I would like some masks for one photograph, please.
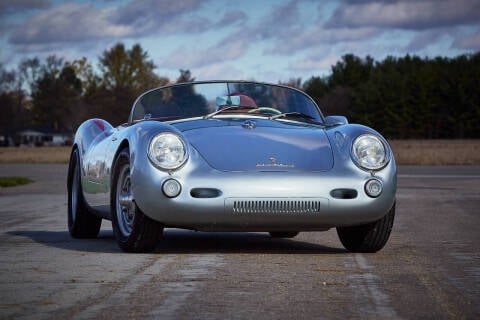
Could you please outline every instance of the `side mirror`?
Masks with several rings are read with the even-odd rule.
[[[325,119],[327,126],[336,126],[348,124],[348,121],[346,117],[342,116],[327,116]]]

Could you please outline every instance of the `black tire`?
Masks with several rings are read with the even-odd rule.
[[[130,159],[128,149],[123,149],[116,158],[113,170],[113,178],[111,186],[111,200],[112,226],[118,245],[123,251],[130,252],[150,252],[155,248],[162,234],[163,229],[163,225],[145,215],[138,207],[135,202],[131,191],[130,170]]]
[[[388,241],[393,225],[395,213],[395,202],[394,204],[387,214],[382,218],[374,222],[367,224],[358,226],[342,227],[337,228],[337,233],[344,247],[351,252],[368,253],[376,252],[382,249]]]
[[[278,231],[274,232],[269,232],[270,236],[273,238],[293,238],[299,234],[299,232],[294,231],[290,232],[284,231]]]
[[[68,192],[68,227],[70,234],[73,238],[97,238],[101,226],[102,218],[99,217],[90,212],[85,202],[83,195],[81,183],[80,161],[79,158],[78,149],[73,149],[71,156],[69,166],[67,186]]]

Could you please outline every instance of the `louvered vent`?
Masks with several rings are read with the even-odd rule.
[[[265,199],[259,200],[260,199],[250,200],[230,199],[230,208],[234,214],[316,214],[320,212],[321,204],[319,200],[282,200],[278,199],[272,200]]]

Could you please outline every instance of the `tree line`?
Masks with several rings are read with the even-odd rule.
[[[39,128],[43,130],[49,130],[69,132],[73,133],[82,122],[90,118],[101,118],[117,125],[126,121],[132,104],[138,95],[149,89],[170,83],[168,78],[159,76],[153,71],[156,67],[146,51],[138,44],[129,49],[120,43],[105,51],[99,58],[97,71],[86,58],[67,62],[63,58],[52,55],[41,62],[37,57],[21,61],[16,70],[8,70],[0,63],[0,108],[1,112],[0,127],[0,136],[11,138],[4,139],[4,143],[14,140],[16,133],[27,128]],[[194,80],[189,70],[181,70],[176,82],[185,82]]]
[[[368,56],[363,59],[351,54],[343,56],[331,69],[331,74],[324,77],[313,76],[304,82],[300,79],[293,79],[285,84],[301,88],[314,98],[326,115],[337,114],[347,116],[351,122],[360,123],[370,126],[391,138],[480,138],[480,100],[478,86],[480,78],[480,52],[472,55],[462,55],[455,58],[421,58],[408,55],[402,58],[387,57],[382,61],[376,61]],[[174,80],[159,76],[154,71],[156,67],[146,51],[138,43],[129,49],[120,43],[101,53],[96,70],[86,58],[66,62],[62,57],[51,56],[42,61],[37,58],[22,60],[16,70],[8,70],[0,63],[0,136],[13,137],[20,130],[33,127],[39,127],[74,132],[84,120],[95,117],[104,119],[115,125],[125,122],[135,98],[146,90],[170,83],[194,81],[189,70],[181,70],[178,78]]]
[[[377,130],[389,138],[409,139],[414,138],[427,139],[450,138],[480,138],[480,52],[472,55],[461,55],[454,58],[445,58],[439,57],[432,59],[408,55],[402,58],[388,57],[381,61],[376,61],[368,56],[363,59],[352,54],[346,55],[331,68],[331,74],[326,77],[312,77],[303,84],[303,89],[316,100],[326,114],[335,114],[346,115],[351,122],[364,124]]]

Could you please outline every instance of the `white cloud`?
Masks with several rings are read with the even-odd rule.
[[[117,7],[109,7],[102,9],[90,4],[67,3],[59,5],[35,15],[14,31],[10,37],[10,43],[18,45],[24,45],[54,43],[63,43],[96,41],[100,39],[113,39],[138,37],[161,33],[167,34],[190,33],[204,32],[212,24],[208,19],[192,15],[187,17],[183,15],[188,15],[200,6],[200,0],[172,1],[144,1],[132,0],[125,5]]]
[[[204,67],[193,70],[193,76],[198,80],[230,80],[245,79],[245,73],[241,70],[233,65],[229,64],[221,63],[217,63]]]
[[[344,42],[352,42],[365,41],[381,34],[382,31],[372,28],[349,28],[325,29],[320,26],[313,26],[294,36],[293,36],[286,41],[277,41],[274,47],[267,50],[265,53],[276,54],[288,54],[315,47],[329,46]]]
[[[181,46],[171,53],[166,59],[162,60],[162,65],[171,68],[189,68],[191,69],[204,67],[222,62],[236,60],[242,58],[249,50],[252,45],[255,45],[255,40],[249,29],[241,28],[232,33],[228,34],[214,44],[207,47],[202,47],[202,42],[201,40]]]
[[[240,10],[232,10],[234,11],[229,11],[225,12],[221,20],[216,23],[214,27],[223,27],[238,24],[242,26],[245,22],[247,20],[247,16],[245,12]]]
[[[477,29],[475,33],[458,37],[454,42],[452,46],[455,48],[470,50],[474,50],[476,51],[480,50],[480,29]]]
[[[319,54],[314,54],[304,58],[296,60],[288,65],[288,69],[299,73],[303,73],[308,72],[309,74],[318,73],[319,71],[323,71],[330,70],[331,66],[336,64],[339,61],[340,57],[337,53],[331,53],[326,55],[322,52],[317,53]]]
[[[128,25],[134,27],[136,31],[135,35],[146,35],[160,33],[171,33],[175,34],[188,32],[189,33],[195,33],[204,31],[209,28],[212,24],[209,20],[191,14],[201,7],[202,0],[183,0],[179,1],[163,0],[132,0],[125,5],[117,7],[110,17],[111,22],[115,24]]]
[[[172,68],[197,68],[225,61],[234,60],[243,56],[247,51],[249,47],[249,42],[246,38],[236,37],[232,35],[223,39],[214,45],[206,48],[199,48],[195,46],[191,47],[182,46],[174,51],[169,57],[162,61],[162,65]]]
[[[480,1],[476,0],[427,0],[425,1],[395,1],[381,2],[371,1],[364,3],[360,2],[346,3],[340,6],[325,25],[327,27],[381,27],[398,28],[420,30],[445,26],[472,24],[477,24],[480,19]]]
[[[262,18],[260,20],[258,24],[252,28],[254,33],[262,38],[278,38],[279,36],[292,33],[291,29],[298,29],[298,27],[302,25],[298,9],[298,1],[292,0],[285,4],[275,6]]]
[[[116,25],[109,22],[109,16],[112,10],[99,10],[92,5],[73,4],[65,4],[55,7],[50,10],[41,13],[33,17],[11,35],[10,42],[14,44],[27,45],[40,45],[48,43],[74,42],[91,40],[110,37],[123,37],[131,35],[134,31],[130,26],[122,25]]]
[[[427,30],[422,32],[418,32],[413,38],[407,46],[408,51],[418,51],[423,49],[434,43],[438,40],[443,36],[445,35],[445,30],[439,29],[441,30],[436,29],[432,30]]]
[[[0,16],[5,15],[9,15],[14,14],[20,12],[24,12],[28,10],[43,9],[49,8],[51,5],[50,1],[46,0],[22,0],[8,1],[4,0],[0,2]]]

